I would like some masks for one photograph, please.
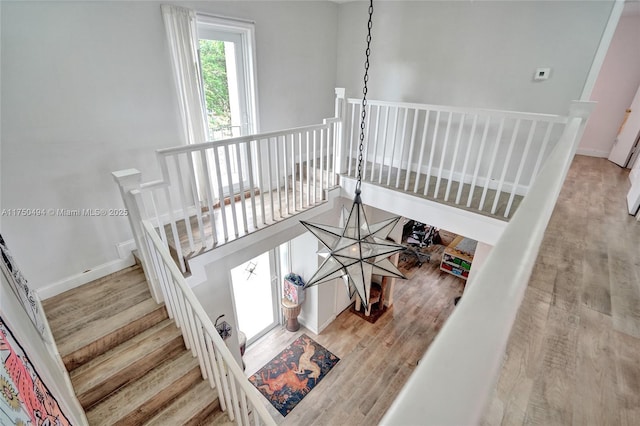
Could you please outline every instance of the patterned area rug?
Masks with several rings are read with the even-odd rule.
[[[254,385],[284,417],[315,387],[336,364],[340,359],[309,337],[303,334],[252,376],[249,379]]]

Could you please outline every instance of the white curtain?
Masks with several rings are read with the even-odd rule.
[[[204,94],[198,57],[198,41],[196,21],[196,15],[193,10],[173,5],[160,5],[165,25],[172,61],[175,81],[181,116],[185,141],[189,144],[201,143],[207,140],[207,128],[203,103]]]

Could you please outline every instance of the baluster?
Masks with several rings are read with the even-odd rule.
[[[272,169],[273,171],[272,162],[272,156],[271,149],[272,141],[271,143],[272,137],[266,140],[268,168],[267,173],[268,177],[267,182],[268,180],[269,195],[270,203],[271,219],[273,223],[275,220],[274,197],[274,194],[272,182],[273,177],[272,176]],[[277,162],[277,155],[276,160]],[[279,188],[278,193],[279,195]]]
[[[216,389],[221,410],[226,412],[227,402],[227,397],[228,391],[223,390],[220,376],[220,372],[218,368],[215,350],[213,346],[212,338],[206,330],[204,330],[205,336],[204,336],[210,359],[213,376],[213,383],[210,376],[210,383],[211,387]]]
[[[484,149],[490,126],[491,116],[486,117],[485,125],[476,161],[476,164],[468,197],[467,203],[467,207],[471,207],[472,199],[473,195],[477,181],[478,176],[482,158],[484,154]]]
[[[528,156],[531,144],[537,125],[538,121],[534,120],[531,124],[527,138],[524,151],[520,160],[515,180],[513,184],[509,199],[505,210],[504,217],[508,217],[510,212],[515,195],[517,191],[526,160]]]
[[[351,117],[350,136],[349,150],[348,161],[348,173],[347,171],[348,176],[353,176],[351,172],[353,160],[353,145],[354,133],[356,128],[355,123],[355,104],[352,104],[351,108],[352,112]]]
[[[466,173],[471,151],[472,151],[473,142],[477,125],[478,114],[474,114],[469,140],[467,148],[465,155],[460,183],[456,197],[455,204],[460,204],[460,201],[462,193],[466,178]]]
[[[449,116],[447,122],[442,148],[441,156],[436,183],[433,196],[437,199],[444,165],[444,162],[447,150],[451,125],[452,122],[453,112],[449,112]]]
[[[384,140],[383,144],[382,153],[378,178],[378,184],[382,184],[382,176],[385,162],[387,145],[388,135],[388,126],[389,110],[389,106],[386,106],[385,109],[384,127],[383,136]]]
[[[253,154],[254,149],[253,148],[254,145],[258,144],[257,140],[253,139],[246,143],[246,152],[245,150],[247,168],[248,178],[248,187],[250,195],[251,212],[253,217],[252,219],[254,230],[258,230],[257,212],[256,208],[255,191],[256,187],[253,174],[253,158],[256,158]],[[257,157],[258,163],[260,157]]]
[[[256,155],[255,157],[258,168],[258,172],[257,174],[259,182],[258,186],[260,201],[262,220],[263,225],[266,225],[265,199],[264,194],[265,190],[264,177],[263,159],[261,145],[266,139],[255,140]]]
[[[408,108],[404,108],[404,116],[403,121],[401,141],[399,153],[399,158],[398,169],[397,173],[396,178],[395,188],[399,188],[400,176],[402,172],[402,167],[404,155],[404,150],[406,135],[407,124],[409,112]]]
[[[374,136],[373,157],[371,162],[370,181],[373,182],[374,176],[374,172],[377,162],[377,151],[379,131],[380,119],[380,113],[381,107],[379,104],[376,108],[376,112]]]
[[[214,209],[213,190],[211,185],[209,169],[208,162],[208,157],[205,150],[199,150],[203,167],[203,171],[205,178],[205,191],[207,200],[206,203],[209,214],[210,222],[212,229],[212,235],[213,239],[212,246],[215,246],[217,243],[217,232],[215,222]],[[217,170],[219,164],[216,159],[215,166]],[[223,202],[220,203],[224,206]],[[209,247],[208,243],[206,247]]]
[[[185,297],[185,303],[187,307],[187,315],[189,327],[189,333],[191,337],[193,344],[192,348],[194,355],[197,359],[200,367],[201,374],[204,379],[208,379],[206,367],[204,363],[203,350],[201,346],[200,335],[196,326],[196,319],[193,310],[193,308]]]
[[[324,166],[323,168],[324,160],[324,129],[321,128],[320,131],[320,157],[319,155],[320,161],[319,173],[320,185],[320,195],[322,201],[324,198]]]
[[[275,159],[276,183],[279,213],[281,220],[283,217],[282,198],[281,194],[281,190],[280,165],[279,166],[280,160],[280,152],[279,145],[280,137],[276,136],[274,139],[275,143]],[[273,219],[275,222],[275,215]]]
[[[293,212],[295,213],[297,209],[296,202],[296,174],[295,151],[295,147],[294,134],[290,134],[291,158],[291,182],[292,200],[292,204]]]
[[[236,205],[235,196],[233,188],[233,181],[231,165],[230,157],[229,152],[229,146],[225,144],[224,147],[225,160],[226,164],[227,176],[229,188],[229,204],[232,215],[233,224],[234,228],[234,233],[235,237],[239,237],[239,230],[237,217],[236,210]],[[221,209],[226,209],[224,198],[220,200]]]
[[[424,197],[427,195],[431,177],[431,173],[437,139],[438,130],[440,126],[440,115],[441,111],[438,109],[436,116],[434,126],[434,132],[432,140],[427,171],[425,181],[425,185],[423,193]]]
[[[184,181],[179,161],[179,153],[173,157],[177,181],[177,188],[178,196],[183,214],[183,219],[191,252],[195,251],[194,241],[189,212],[190,208],[187,205],[186,199],[184,195],[185,190]],[[167,156],[162,155],[162,158],[167,165],[167,171],[168,169],[168,160]]]
[[[493,170],[499,149],[505,122],[505,117],[502,117],[500,123],[499,128],[494,147],[492,157],[487,175],[485,178],[485,183],[479,206],[479,210],[482,210],[483,208],[486,196],[493,172]]]
[[[300,210],[303,210],[304,207],[303,202],[303,172],[302,149],[302,133],[298,133],[298,164],[299,186],[299,200]]]
[[[176,313],[176,309],[174,305],[174,300],[171,296],[170,291],[168,287],[167,272],[159,256],[158,251],[148,235],[148,230],[143,227],[144,237],[144,242],[147,246],[149,255],[152,265],[150,265],[153,269],[160,285],[168,315],[170,319],[174,319]]]
[[[213,378],[213,373],[209,351],[207,347],[205,342],[206,338],[204,334],[204,328],[200,319],[196,312],[194,312],[194,316],[196,331],[200,347],[202,351],[201,356],[206,372],[206,376],[203,375],[203,378],[208,379],[210,386],[214,387]]]
[[[157,206],[156,199],[156,193],[153,189],[150,193],[150,199],[155,218],[156,224],[153,226],[157,226],[163,243],[167,247],[169,246],[168,241],[163,222],[160,217]]]
[[[448,201],[451,186],[453,180],[455,167],[459,150],[460,140],[461,142],[462,131],[464,126],[464,122],[466,117],[466,113],[463,113],[461,117],[454,149],[454,152],[450,168],[450,171],[446,188],[444,200]],[[462,187],[463,181],[461,178],[459,182],[459,187]]]
[[[198,191],[196,178],[194,166],[194,161],[196,160],[195,153],[186,153],[186,160],[188,167],[189,179],[189,183],[191,188],[191,192],[192,196],[195,201],[196,213],[200,237],[200,242],[204,248],[206,245],[206,241],[204,225],[203,226],[202,208]]]
[[[242,212],[243,224],[245,233],[248,233],[247,208],[246,210],[244,182],[242,171],[241,152],[243,151],[240,143],[233,146],[235,152],[236,162],[238,170],[238,180],[240,199],[241,208]],[[233,205],[235,206],[236,204],[234,191],[232,190]],[[245,147],[245,153],[248,148],[249,147]]]
[[[218,375],[220,378],[226,407],[227,414],[232,421],[235,420],[235,415],[233,407],[233,403],[228,381],[227,368],[223,358],[218,349],[214,347],[213,348],[218,367]],[[213,340],[212,336],[209,337]]]
[[[389,170],[387,176],[387,181],[385,185],[390,186],[391,177],[392,173],[395,154],[395,149],[397,137],[398,118],[399,112],[399,107],[395,107],[393,122],[393,135],[392,133],[393,139],[391,149],[391,157],[389,166]]]
[[[405,180],[404,191],[408,190],[409,183],[411,175],[411,167],[413,159],[413,152],[414,150],[416,133],[417,129],[417,125],[419,117],[419,111],[416,107],[414,110],[412,131],[408,156],[407,169]]]
[[[216,164],[216,177],[218,188],[220,209],[222,220],[221,226],[222,224],[223,235],[224,241],[228,241],[229,237],[228,232],[228,227],[227,216],[224,192],[222,174],[221,176],[220,160],[218,152],[219,146],[214,146],[212,149],[214,156],[214,160]],[[217,241],[217,231],[215,225],[215,220],[213,216],[211,216],[212,229],[213,229],[212,233],[214,240],[214,245]],[[235,223],[235,215],[234,217],[234,225]],[[237,232],[237,226],[236,228],[236,234]]]
[[[366,109],[367,107],[367,113],[365,131],[365,140],[363,156],[363,162],[362,166],[361,177],[366,176],[367,165],[369,152],[369,142],[371,115],[371,105],[367,103]],[[373,165],[372,168],[373,170]]]
[[[170,285],[174,292],[176,300],[176,305],[178,308],[177,314],[178,321],[177,319],[176,324],[180,323],[180,327],[182,331],[182,335],[185,342],[185,346],[187,350],[192,350],[193,346],[193,342],[191,341],[191,337],[188,331],[187,318],[186,310],[182,293],[176,284],[173,278],[169,272],[168,272],[170,279]]]
[[[491,210],[491,214],[495,214],[499,200],[506,176],[510,163],[513,150],[518,134],[519,128],[521,123],[521,119],[517,119],[516,122],[508,149],[506,157],[500,177],[499,183],[496,192],[493,204]]]
[[[316,204],[317,200],[317,187],[316,183],[317,169],[317,163],[316,165],[318,155],[316,150],[317,148],[317,130],[314,130],[313,133],[313,201],[314,205]]]
[[[229,383],[230,383],[233,406],[234,414],[238,420],[238,423],[241,423],[240,420],[242,417],[240,411],[240,407],[237,390],[235,378],[232,374],[229,374]]]
[[[164,188],[165,197],[167,202],[167,213],[173,240],[180,267],[182,272],[186,272],[186,268],[180,238],[177,230],[176,221],[174,214],[174,206],[168,184]],[[165,182],[169,182],[170,181],[167,162],[158,158]]]
[[[305,131],[306,148],[306,196],[307,206],[310,207],[311,205],[311,196],[310,192],[311,188],[310,161],[311,160],[310,153],[310,138],[309,131]]]
[[[423,166],[424,150],[426,146],[426,142],[428,129],[428,125],[430,113],[430,111],[426,109],[425,115],[425,119],[423,127],[423,131],[421,140],[421,144],[419,156],[418,163],[416,171],[416,176],[414,186],[414,193],[417,193],[419,185],[422,166]]]
[[[240,386],[240,397],[241,411],[244,421],[246,425],[250,425],[250,423],[248,413],[248,409],[246,401],[246,395],[243,389]]]
[[[288,172],[287,168],[288,158],[287,139],[286,135],[282,135],[283,151],[283,163],[284,171],[283,169],[284,175],[284,191],[286,211],[287,215],[291,214],[290,213],[289,204],[289,193]]]
[[[546,150],[554,123],[552,122],[548,122],[547,127],[539,153],[529,182],[529,187],[533,182],[538,173],[539,169],[541,166],[545,150]]]

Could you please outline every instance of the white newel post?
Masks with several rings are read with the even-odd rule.
[[[592,112],[595,108],[597,102],[589,101],[578,101],[576,100],[571,102],[569,109],[569,118],[581,118],[582,120],[579,130],[576,136],[576,142],[574,152],[574,156],[576,150],[583,136],[586,126],[588,119]]]
[[[132,190],[139,194],[141,182],[141,172],[136,169],[127,169],[114,172],[111,173],[119,187],[120,191],[125,207],[128,211],[128,218],[133,233],[134,239],[142,264],[146,279],[149,284],[152,295],[155,301],[159,303],[163,302],[163,297],[149,254],[142,228],[142,207],[140,198],[133,195]]]
[[[344,140],[346,128],[345,121],[345,113],[346,109],[345,98],[345,88],[335,88],[335,111],[334,116],[339,119],[337,126],[337,136],[335,142],[337,149],[334,151],[336,152],[335,165],[335,173],[339,175],[345,172],[345,165],[343,164]]]

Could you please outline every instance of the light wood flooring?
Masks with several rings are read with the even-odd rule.
[[[627,214],[625,197],[629,186],[627,171],[604,159],[576,156],[550,222],[523,302],[511,334],[502,371],[481,424],[490,425],[640,425],[640,223]],[[416,363],[453,309],[451,299],[462,290],[461,280],[442,275],[435,269],[425,269],[426,263],[413,278],[396,286],[397,298],[394,308],[374,324],[370,324],[345,310],[319,337],[305,329],[293,334],[279,328],[248,349],[245,358],[249,375],[260,368],[301,333],[305,332],[342,359],[333,370],[285,419],[265,403],[280,424],[364,425],[377,424],[413,370]]]
[[[244,357],[247,376],[252,375],[302,333],[306,333],[341,359],[338,363],[287,417],[283,417],[264,399],[265,404],[277,423],[287,425],[372,425],[378,423],[416,366],[419,360],[454,308],[454,298],[462,294],[463,283],[461,279],[439,271],[439,263],[435,260],[407,271],[408,281],[396,281],[394,305],[373,325],[346,309],[319,336],[304,328],[294,333],[287,331],[281,326],[247,349]],[[415,256],[406,256],[404,265],[415,263]]]
[[[577,156],[573,163],[550,222],[524,299],[510,337],[501,374],[483,423],[489,425],[640,425],[640,249],[640,223],[626,212],[626,193],[629,187],[628,172],[605,159]]]

